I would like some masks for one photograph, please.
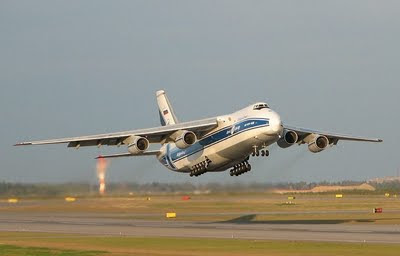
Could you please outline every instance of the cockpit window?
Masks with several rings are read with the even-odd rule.
[[[253,109],[256,110],[264,109],[265,108],[269,108],[269,106],[267,104],[263,103],[259,104],[254,105]]]

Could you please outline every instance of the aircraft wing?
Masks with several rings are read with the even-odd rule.
[[[140,156],[144,156],[157,155],[161,153],[159,150],[154,150],[152,151],[150,150],[137,154],[133,155],[130,153],[113,154],[109,155],[100,155],[94,159],[109,158],[116,158],[125,157]]]
[[[303,139],[312,134],[317,134],[326,136],[329,140],[331,144],[332,143],[336,145],[339,140],[355,141],[372,142],[383,142],[383,140],[382,139],[374,138],[369,138],[353,136],[328,132],[324,132],[307,129],[289,126],[284,126],[284,129],[289,130],[295,131],[299,136],[299,140],[298,141],[300,144],[305,143]]]
[[[139,136],[147,138],[150,143],[160,143],[167,137],[179,130],[185,130],[192,131],[200,137],[205,133],[217,127],[217,118],[210,118],[206,119],[181,123],[171,125],[151,128],[119,132],[85,136],[65,138],[45,140],[16,143],[15,146],[34,145],[53,144],[68,143],[68,147],[94,146],[109,145],[121,145],[125,139],[131,136]]]

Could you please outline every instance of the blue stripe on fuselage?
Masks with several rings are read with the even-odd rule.
[[[187,157],[204,149],[205,148],[220,142],[238,134],[245,131],[269,125],[269,119],[245,119],[247,120],[242,120],[232,126],[226,127],[200,140],[186,149],[175,148],[170,151],[168,155],[171,162],[175,162],[183,158]]]
[[[176,168],[171,157],[172,154],[171,153],[167,153],[167,159],[166,157],[168,164],[172,167],[170,168],[176,169]],[[171,146],[170,143],[167,147],[167,152],[171,152]]]

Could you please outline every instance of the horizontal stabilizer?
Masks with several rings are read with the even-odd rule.
[[[153,150],[155,151],[148,151],[138,154],[124,153],[118,154],[104,155],[100,155],[95,159],[104,158],[114,158],[125,157],[142,156],[158,155],[161,152],[157,150]]]

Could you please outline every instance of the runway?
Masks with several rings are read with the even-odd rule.
[[[168,237],[218,238],[282,240],[315,241],[355,242],[378,243],[400,243],[400,225],[389,225],[365,223],[350,224],[346,223],[332,224],[310,224],[274,223],[251,221],[251,215],[240,217],[248,221],[236,222],[232,221],[224,222],[204,222],[169,220],[162,221],[158,220],[135,220],[123,218],[118,215],[105,216],[100,214],[76,213],[72,214],[60,213],[55,214],[41,213],[30,214],[26,213],[10,213],[2,212],[0,216],[0,231],[39,232],[74,234],[83,234],[99,236],[126,236],[149,237],[155,236]]]

